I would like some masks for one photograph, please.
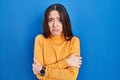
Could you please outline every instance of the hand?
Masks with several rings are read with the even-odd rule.
[[[66,58],[68,59],[66,59],[68,64],[71,66],[76,67],[80,67],[80,66],[82,63],[82,57],[78,57],[80,56],[76,53],[72,54],[71,55]]]
[[[35,75],[36,74],[40,73],[41,68],[42,70],[42,66],[34,57],[34,62],[36,63],[32,64],[33,69],[32,67],[32,69]]]

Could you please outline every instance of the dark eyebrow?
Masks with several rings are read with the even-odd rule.
[[[54,19],[52,18],[47,18],[50,19]]]
[[[57,19],[60,19],[62,17],[57,17]],[[55,19],[53,18],[47,18],[50,19]]]

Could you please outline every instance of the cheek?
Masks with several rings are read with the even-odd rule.
[[[48,26],[51,27],[53,25],[50,23],[48,23]]]
[[[63,26],[62,23],[59,23],[58,26],[60,30],[63,30]]]
[[[51,30],[52,28],[52,24],[48,24],[49,29]]]
[[[61,27],[61,33],[63,31],[63,27]]]
[[[62,24],[60,28],[59,28],[61,32],[63,31],[63,27]]]

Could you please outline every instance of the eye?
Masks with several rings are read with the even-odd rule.
[[[61,22],[62,22],[62,19],[61,18],[57,19]]]
[[[53,20],[54,19],[50,18],[49,17],[48,22],[52,22]]]

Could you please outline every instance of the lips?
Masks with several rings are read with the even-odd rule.
[[[58,29],[52,29],[52,31],[57,32],[60,30]]]

